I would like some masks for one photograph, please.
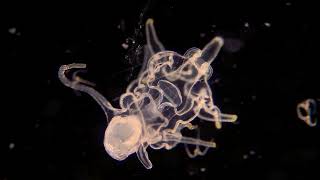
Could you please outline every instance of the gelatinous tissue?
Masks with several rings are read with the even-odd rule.
[[[319,115],[317,109],[317,101],[319,101],[320,103],[320,99],[307,99],[299,103],[298,104],[296,110],[297,110],[297,114],[298,118],[305,122],[308,126],[313,127],[315,127],[317,124],[318,117]]]
[[[215,142],[202,140],[198,137],[196,138],[183,136],[180,131],[185,128],[192,130],[198,127],[191,122],[197,117],[203,120],[214,122],[216,128],[221,128],[221,122],[235,122],[238,116],[234,115],[221,113],[218,107],[214,105],[212,94],[208,81],[212,74],[212,68],[210,65],[217,55],[223,44],[223,39],[220,37],[213,38],[202,50],[197,48],[190,48],[183,56],[173,51],[165,50],[158,38],[155,31],[152,19],[148,19],[145,26],[147,43],[145,47],[145,57],[143,65],[137,79],[131,82],[128,86],[125,93],[120,96],[120,108],[113,107],[109,101],[80,78],[67,79],[66,72],[72,69],[82,69],[86,67],[86,64],[75,63],[67,65],[62,65],[59,70],[59,78],[64,85],[76,90],[84,92],[94,98],[104,111],[109,123],[105,131],[104,144],[105,149],[110,156],[115,159],[120,161],[125,159],[131,154],[136,153],[143,166],[148,169],[152,168],[152,164],[148,156],[147,147],[155,149],[171,149],[179,143],[185,143],[188,156],[204,155],[208,149],[216,147]],[[192,153],[186,145],[195,145],[196,147]],[[199,149],[204,146],[204,150]]]

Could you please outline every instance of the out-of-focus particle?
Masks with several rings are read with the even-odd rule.
[[[128,44],[124,43],[122,43],[122,47],[125,49],[126,49],[130,46]]]
[[[10,150],[14,148],[15,146],[15,144],[14,143],[10,143],[9,146],[9,148]]]
[[[267,22],[266,22],[263,24],[267,27],[271,27],[271,23]]]
[[[228,52],[230,53],[234,53],[239,51],[244,45],[244,43],[238,38],[225,38],[224,40],[224,44],[223,49]]]
[[[250,150],[249,153],[251,155],[255,155],[255,151],[254,150]]]
[[[246,154],[244,154],[243,157],[243,159],[248,159],[248,155]]]
[[[18,30],[14,27],[10,28],[9,27],[8,32],[11,34],[15,34],[17,31]]]

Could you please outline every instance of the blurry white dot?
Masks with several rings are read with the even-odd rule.
[[[238,68],[237,67],[237,64],[233,64],[232,67],[234,69]]]
[[[230,102],[230,98],[225,97],[225,98],[222,100],[226,103]]]
[[[193,170],[189,170],[191,171],[188,171],[188,174],[191,176],[195,175],[195,172]]]
[[[38,128],[40,126],[37,122],[35,125],[35,128]]]
[[[71,50],[70,49],[66,49],[65,52],[66,53],[71,53]]]
[[[292,5],[291,2],[286,2],[285,5],[287,6],[291,6]]]
[[[256,96],[254,94],[252,97],[253,102],[255,99],[256,101]]]
[[[216,84],[220,82],[220,79],[216,78],[218,79],[215,79],[213,83]]]
[[[128,44],[124,43],[123,42],[122,46],[125,50],[126,49],[129,47]]]
[[[250,155],[254,155],[255,153],[255,151],[251,150],[249,152]]]
[[[245,23],[244,24],[245,27],[249,27],[249,23],[247,22]]]
[[[85,157],[87,153],[84,151],[80,154],[84,157]]]
[[[216,28],[216,25],[212,24],[214,25],[211,25],[212,28]]]
[[[205,37],[205,33],[200,33],[200,37],[202,38]]]
[[[16,28],[14,27],[10,28],[9,28],[8,32],[11,34],[15,34],[16,32]]]
[[[271,27],[271,24],[269,22],[265,22],[264,25],[267,27]]]
[[[120,24],[116,27],[119,29],[121,28]]]
[[[206,170],[206,168],[200,168],[201,173],[202,172],[205,172]]]
[[[246,154],[244,154],[243,157],[243,159],[248,159],[248,155]]]
[[[14,143],[10,143],[9,145],[9,149],[13,149],[15,146],[15,144]]]

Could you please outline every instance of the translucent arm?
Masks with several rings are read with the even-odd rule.
[[[223,39],[220,37],[215,37],[203,48],[202,53],[200,58],[209,64],[215,59],[218,53],[223,45]]]
[[[165,135],[164,133],[163,140],[161,140],[165,142],[169,142],[171,141],[181,143],[193,145],[197,145],[201,146],[214,148],[216,147],[216,143],[211,141],[205,141],[197,138],[185,137],[180,134],[181,133],[176,133],[172,134],[170,133],[166,133]]]
[[[152,55],[158,52],[163,51],[165,50],[163,45],[162,44],[159,40],[156,33],[153,23],[153,21],[152,19],[148,19],[145,26],[146,33],[147,43],[148,48],[151,54]]]
[[[88,94],[95,99],[95,100],[101,107],[105,113],[108,120],[108,114],[110,117],[110,113],[114,113],[115,111],[119,111],[119,110],[114,108],[101,94],[92,88],[88,86],[81,84],[80,85],[81,81],[77,81],[75,80],[71,81],[66,77],[65,73],[67,70],[74,69],[74,68],[81,69],[86,68],[86,64],[73,63],[73,64],[66,65],[62,65],[59,70],[58,75],[61,82],[66,86],[76,90],[84,92]]]
[[[219,109],[215,106],[215,108],[211,109],[205,109],[205,108],[200,110],[198,117],[201,119],[208,121],[215,122],[215,125],[217,129],[220,129],[221,127],[221,123],[224,122],[235,122],[237,119],[237,115],[231,114],[227,114],[221,113]]]
[[[141,144],[138,149],[137,154],[138,158],[142,164],[143,164],[146,169],[150,169],[152,168],[152,164],[150,160],[149,159],[148,154],[146,150],[146,145]]]

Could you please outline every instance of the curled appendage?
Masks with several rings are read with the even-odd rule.
[[[211,147],[206,147],[202,150],[201,151],[200,146],[196,146],[196,147],[193,151],[192,153],[188,145],[186,144],[184,144],[186,153],[187,153],[188,157],[193,158],[197,157],[198,156],[203,156],[207,153],[210,148]]]
[[[74,89],[77,88],[76,85],[78,82],[79,81],[71,81],[66,77],[65,73],[67,70],[76,69],[82,69],[86,68],[86,64],[76,63],[71,63],[73,64],[65,65],[60,66],[58,74],[60,81],[66,86]]]
[[[103,96],[94,89],[86,85],[82,84],[81,85],[81,81],[75,80],[70,80],[65,76],[66,71],[74,69],[82,69],[86,68],[86,64],[76,63],[71,63],[73,64],[66,65],[62,65],[59,69],[58,75],[60,80],[64,85],[73,89],[76,90],[84,92],[88,94],[95,99],[95,100],[100,106],[103,109],[108,121],[108,116],[112,113],[119,111],[119,109],[115,109]]]
[[[76,71],[72,74],[72,80],[76,82],[80,82],[79,83],[94,87],[95,85],[96,87],[96,84],[87,80],[84,79],[79,76],[78,77],[78,73],[82,72],[86,72],[85,70],[81,69]]]
[[[236,122],[237,118],[238,118],[237,115],[231,114],[227,114],[221,113],[220,109],[217,107],[215,106],[211,109],[206,109],[208,108],[203,109],[200,111],[198,116],[202,119],[208,121],[214,122],[217,129],[220,129],[222,124],[223,123],[227,122],[229,123]]]
[[[197,128],[197,126],[196,125],[192,125],[190,122],[182,120],[178,120],[175,125],[170,131],[172,133],[180,132],[180,130],[186,127],[187,128],[190,130],[193,130]]]
[[[204,156],[208,151],[211,147],[205,146],[203,150],[202,151],[200,145],[195,145],[195,147],[191,153],[191,151],[188,144],[184,144],[185,150],[187,154],[190,158],[194,158],[198,156]],[[195,129],[197,130],[197,139],[200,139],[200,131],[199,129]],[[216,148],[216,145],[213,140],[208,142],[214,143],[214,144]]]
[[[305,122],[308,126],[313,127],[317,125],[317,108],[316,101],[313,99],[308,99],[302,102],[297,105],[297,112],[298,118]]]

